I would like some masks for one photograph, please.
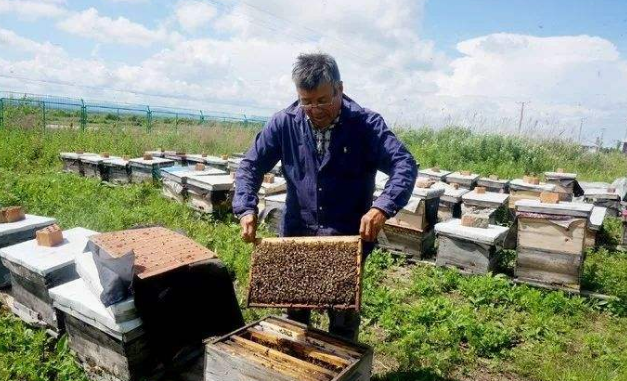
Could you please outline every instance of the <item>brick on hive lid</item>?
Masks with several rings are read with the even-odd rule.
[[[143,155],[143,159],[146,160],[153,160],[153,158],[152,154],[151,154],[147,152],[146,151]]]
[[[36,231],[36,241],[39,246],[53,247],[58,245],[63,242],[63,233],[61,229],[56,223],[52,225]]]
[[[184,151],[176,151],[176,155],[179,156],[185,156],[186,154],[186,152]]]
[[[19,221],[25,219],[25,214],[23,208],[19,206],[11,206],[0,209],[0,223],[9,223]]]
[[[469,176],[471,175],[471,171],[467,170],[464,170],[460,171],[460,174],[463,176]]]
[[[556,204],[559,202],[560,198],[560,194],[555,192],[541,192],[540,197],[541,204],[542,203],[552,204]]]
[[[270,184],[274,183],[275,177],[275,175],[270,173],[266,174],[264,176],[263,182],[266,183]]]
[[[462,226],[469,227],[487,229],[489,226],[489,217],[487,214],[474,212],[475,213],[467,213],[462,216],[461,223]]]
[[[563,173],[565,172],[564,168],[557,168],[556,172],[559,173]]]
[[[85,153],[84,152],[83,150],[82,150],[77,150],[75,153],[80,155]]]
[[[195,166],[195,170],[198,171],[204,171],[206,167],[205,166],[203,163],[196,163]]]
[[[416,181],[415,187],[418,188],[429,188],[436,182],[432,180],[427,178],[418,178]]]
[[[492,180],[499,180],[499,176],[497,175],[491,174],[490,176],[489,174],[489,179]]]
[[[202,154],[201,152],[201,157],[204,158],[208,157],[207,156],[207,153],[203,152]]]
[[[162,148],[159,148],[158,151],[162,153],[166,151]]]
[[[475,193],[480,194],[485,194],[486,192],[486,188],[484,187],[475,187]]]
[[[440,167],[438,166],[434,166],[430,169],[434,172],[439,173],[440,171]]]
[[[453,183],[450,185],[454,188],[452,189],[458,190],[460,187],[461,186],[457,183]]]
[[[223,154],[222,156],[221,154],[221,159],[224,160],[228,160],[229,156],[228,154]]]
[[[111,155],[107,152],[103,152],[99,155],[104,158],[109,158],[110,156]]]
[[[124,155],[122,158],[123,160],[127,161],[131,158],[127,155]]]

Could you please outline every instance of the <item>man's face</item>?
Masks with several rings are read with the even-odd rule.
[[[305,111],[313,123],[316,128],[327,128],[339,113],[341,107],[343,88],[341,81],[334,90],[334,85],[327,83],[323,84],[313,90],[306,90],[297,88],[300,104],[306,107]],[[306,106],[315,106],[309,109]]]

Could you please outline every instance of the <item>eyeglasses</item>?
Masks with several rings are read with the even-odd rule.
[[[315,104],[303,104],[299,102],[299,107],[300,107],[305,111],[310,111],[316,108],[325,109],[329,108],[333,105],[333,101],[337,95],[338,94],[334,94],[331,101],[327,103]]]

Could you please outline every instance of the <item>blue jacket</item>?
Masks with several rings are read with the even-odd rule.
[[[286,209],[280,232],[282,236],[343,235],[358,235],[361,217],[372,207],[380,209],[389,217],[393,216],[409,201],[417,176],[417,165],[413,157],[389,129],[379,114],[361,107],[348,97],[344,96],[339,125],[332,130],[329,150],[321,161],[318,157],[314,138],[303,111],[296,102],[284,110],[275,114],[256,138],[254,143],[241,163],[236,175],[233,211],[238,216],[257,211],[258,193],[264,174],[268,172],[281,160],[283,173],[287,183]],[[373,202],[376,170],[380,170],[390,176],[382,195]]]

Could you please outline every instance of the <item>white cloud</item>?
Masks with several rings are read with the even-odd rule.
[[[175,11],[176,19],[183,30],[191,32],[203,27],[207,27],[209,22],[216,16],[217,12],[216,8],[211,4],[205,1],[189,0],[181,0],[176,4]]]
[[[16,15],[21,19],[31,21],[43,18],[55,18],[63,15],[67,12],[65,8],[60,5],[65,3],[64,1],[50,0],[0,0],[0,14],[12,14]]]
[[[163,29],[153,30],[148,28],[141,24],[133,22],[124,17],[112,18],[99,15],[98,9],[90,8],[81,12],[75,13],[57,23],[57,27],[67,32],[78,36],[90,38],[103,43],[107,43],[131,45],[148,46],[156,42],[168,40],[169,34]]]
[[[63,49],[48,42],[42,43],[37,42],[30,39],[19,36],[13,31],[0,28],[0,46],[4,49],[13,49],[17,51],[35,54],[54,55],[58,55],[63,54]]]

